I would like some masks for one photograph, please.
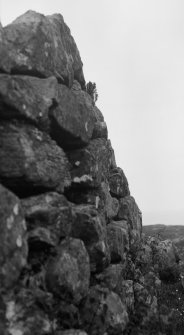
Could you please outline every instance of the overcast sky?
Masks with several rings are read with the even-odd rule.
[[[1,22],[5,25],[27,10],[32,9],[45,14],[61,13],[70,28],[79,49],[84,66],[84,72],[86,80],[96,82],[99,95],[97,105],[103,113],[108,126],[109,134],[115,152],[117,163],[124,171],[128,178],[131,192],[143,213],[144,223],[184,224],[184,82],[184,0],[50,0],[34,0],[30,1],[22,0],[1,0]]]

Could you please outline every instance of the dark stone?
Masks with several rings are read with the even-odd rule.
[[[36,292],[32,293],[30,290],[26,290],[22,288],[20,292],[16,296],[12,296],[6,300],[6,323],[8,334],[44,335],[50,334],[52,331],[52,320],[48,319],[50,315],[44,311],[44,308],[40,308],[37,303]]]
[[[55,192],[49,192],[36,196],[24,199],[21,201],[27,223],[28,230],[31,231],[36,228],[38,233],[38,228],[42,228],[42,230],[39,229],[39,232],[44,234],[44,230],[46,227],[49,232],[50,239],[53,241],[54,246],[59,242],[61,238],[69,236],[71,228],[72,222],[72,218],[71,207],[69,203],[66,198],[62,195]]]
[[[99,213],[102,213],[107,219],[108,220],[112,219],[116,217],[119,209],[119,201],[111,196],[109,191],[109,187],[108,183],[102,182],[99,188],[95,189],[84,189],[82,193],[80,189],[74,189],[76,188],[71,189],[67,192],[67,196],[69,200],[77,204],[84,204],[93,205]]]
[[[73,149],[82,147],[88,144],[92,136],[94,126],[95,122],[95,116],[92,103],[87,93],[81,90],[69,90],[65,85],[58,85],[58,107],[52,110],[50,114],[52,120],[51,131],[51,135],[56,141],[60,146],[66,149]]]
[[[57,301],[57,305],[55,306],[53,311],[56,322],[55,328],[58,330],[53,334],[55,335],[59,335],[66,331],[67,332],[71,331],[75,329],[79,329],[81,324],[80,321],[80,317],[79,310],[78,306],[75,305],[71,303],[68,303],[62,300],[58,299]],[[56,297],[54,297],[54,301],[56,301]]]
[[[41,132],[37,129],[31,126],[1,123],[0,128],[0,180],[17,194],[22,197],[35,194],[41,190],[56,189],[60,192],[63,192],[64,188],[70,184],[69,164],[63,150],[56,145],[55,142],[50,139],[49,136]]]
[[[42,79],[34,77],[17,75],[13,76],[5,74],[0,74],[0,119],[4,119],[7,120],[13,118],[25,120],[30,123],[34,124],[40,129],[50,133],[52,138],[63,148],[72,149],[82,147],[88,144],[93,132],[94,125],[96,121],[95,114],[93,110],[94,108],[88,94],[82,90],[74,91],[63,85],[58,84],[55,77],[51,77],[46,79]]]
[[[12,193],[1,185],[0,186],[0,228],[1,232],[0,237],[0,290],[8,289],[14,285],[19,277],[22,270],[25,266],[27,262],[27,252],[28,254],[26,235],[26,226],[25,221],[19,199]]]
[[[0,119],[13,119],[11,118],[21,119],[25,120],[30,123],[33,123],[40,128],[48,131],[50,126],[49,113],[57,99],[58,86],[57,81],[55,77],[51,77],[46,79],[42,79],[34,77],[17,75],[13,76],[5,74],[0,74]]]
[[[48,77],[53,75],[61,82],[65,83],[69,86],[72,86],[73,78],[77,79],[83,88],[85,87],[85,82],[82,69],[82,62],[77,47],[68,27],[64,22],[62,15],[58,14],[47,16],[42,15],[33,11],[28,11],[4,28],[4,33],[6,42],[5,45],[1,45],[0,52],[0,70],[7,73],[20,74],[27,74],[39,77]]]
[[[93,206],[85,205],[81,205],[73,207],[73,223],[71,233],[72,237],[79,238],[84,241],[86,247],[90,257],[90,266],[92,272],[100,271],[109,264],[110,258],[109,249],[107,243],[107,238],[106,227],[105,222],[103,216],[100,216]]]
[[[52,292],[57,296],[67,301],[71,300],[77,303],[83,298],[87,295],[89,286],[90,274],[90,270],[89,257],[85,247],[82,241],[78,239],[69,238],[62,241],[58,249],[58,253],[56,257],[50,259],[47,266],[46,271],[46,283],[48,290]]]
[[[122,264],[111,264],[101,273],[96,275],[95,277],[98,283],[100,283],[100,285],[106,287],[111,290],[116,291],[119,285],[122,281],[124,269],[124,265]]]
[[[112,221],[111,223],[107,225],[107,230],[108,244],[110,249],[111,257],[111,262],[116,262],[114,263],[121,262],[119,261],[125,262],[126,258],[126,254],[129,250],[129,235],[127,223],[126,221]]]
[[[128,195],[130,195],[130,193],[127,179],[122,169],[118,167],[119,168],[114,168],[111,172],[109,177],[109,181],[110,191],[113,196],[119,198],[117,199],[124,197]]]
[[[104,202],[103,207],[104,213],[105,213],[108,219],[112,219],[116,217],[119,210],[119,203],[117,199],[111,196],[110,192],[109,191],[109,187],[108,183],[104,183],[104,181],[101,185],[101,190],[100,195],[103,200],[104,198],[103,204]]]
[[[72,151],[67,151],[68,158],[72,165],[72,169],[71,173],[73,186],[81,188],[82,187],[99,187],[101,183],[107,179],[111,165],[114,163],[111,150],[110,143],[104,139],[96,139],[91,141],[89,145],[83,149]]]
[[[83,324],[83,328],[90,334],[97,334],[101,335],[105,334],[122,334],[128,322],[128,315],[126,310],[126,306],[123,304],[121,300],[117,294],[107,289],[104,289],[98,286],[91,287],[91,288],[83,307],[81,311],[81,316]]]
[[[107,139],[108,137],[108,133],[107,126],[105,122],[97,121],[95,124],[92,136],[92,139],[100,138],[104,138]]]

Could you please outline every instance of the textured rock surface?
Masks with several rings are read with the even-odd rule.
[[[128,182],[125,175],[124,174],[123,170],[120,168],[114,168],[111,172],[109,178],[109,182],[110,190],[112,195],[118,198],[121,198],[130,195],[129,186],[128,187]]]
[[[7,326],[8,334],[20,334],[33,335],[31,334],[40,335],[45,335],[52,331],[52,323],[49,319],[48,315],[44,311],[44,310],[36,306],[34,296],[31,295],[30,292],[22,290],[21,294],[20,294],[14,299],[9,299],[6,303],[6,312]]]
[[[95,114],[93,110],[93,106],[88,94],[80,89],[81,90],[76,91],[72,91],[63,85],[58,85],[58,107],[51,111],[50,115],[52,120],[51,132],[52,136],[58,143],[62,147],[69,149],[79,148],[89,143],[90,138],[92,137],[95,121]]]
[[[64,237],[69,236],[71,230],[72,222],[72,215],[71,208],[70,204],[64,196],[55,192],[49,192],[40,195],[24,199],[23,198],[21,202],[24,212],[27,223],[28,230],[31,231],[36,228],[42,227],[43,228],[48,228],[52,237],[56,242],[61,240],[60,239]]]
[[[6,41],[5,45],[0,50],[0,69],[7,73],[11,73],[35,75],[39,77],[48,77],[54,75],[59,81],[64,82],[69,86],[71,86],[74,78],[80,82],[83,87],[85,83],[82,68],[82,64],[78,50],[67,26],[64,22],[63,18],[59,13],[51,16],[45,16],[33,11],[29,11],[19,17],[11,24],[4,28],[4,33]]]
[[[65,186],[69,186],[70,182],[69,165],[66,157],[62,149],[55,144],[48,136],[34,127],[20,124],[13,124],[1,123],[0,128],[0,179],[3,183],[22,195],[26,195],[29,191],[34,193],[38,192],[38,189],[57,189],[61,192],[63,191]]]
[[[63,240],[59,247],[57,256],[48,263],[46,270],[46,284],[49,290],[50,291],[66,300],[74,299],[74,302],[78,302],[87,295],[89,286],[90,274],[89,257],[87,252],[82,241],[75,239],[71,239],[67,240]]]
[[[109,191],[109,187],[108,183],[104,182],[102,182],[100,186],[96,189],[84,189],[82,193],[79,188],[77,189],[73,189],[68,191],[67,195],[70,200],[71,201],[77,204],[81,204],[82,203],[92,205],[101,213],[104,214],[107,219],[108,220],[112,219],[116,217],[119,209],[119,202],[116,198],[112,197]]]
[[[117,167],[114,152],[109,139],[107,128],[103,115],[85,89],[85,81],[83,76],[81,59],[75,43],[61,15],[46,16],[30,11],[5,28],[0,27],[0,183],[0,228],[0,335],[129,335],[169,335],[174,334],[175,314],[176,310],[169,310],[163,291],[163,286],[180,283],[178,256],[175,248],[170,241],[162,242],[155,238],[145,238],[142,233],[142,218],[140,210],[130,192],[127,179],[122,169]]]
[[[91,141],[89,145],[86,148],[68,152],[68,158],[72,166],[71,177],[72,175],[72,182],[75,186],[80,188],[83,187],[99,187],[101,183],[107,179],[109,173],[109,169],[112,164],[112,160],[111,151],[109,147],[109,142],[104,139],[96,139]]]
[[[120,199],[119,204],[119,211],[117,217],[117,218],[122,220],[126,220],[129,228],[130,238],[130,248],[133,253],[136,253],[138,248],[139,248],[139,244],[141,239],[142,227],[142,215],[135,201],[135,199],[131,196],[124,196],[126,197]]]
[[[0,290],[7,289],[14,285],[19,277],[22,269],[25,267],[27,260],[27,252],[26,229],[26,225],[19,199],[12,193],[1,185],[0,186],[0,226],[1,230],[0,239]]]
[[[2,42],[3,38],[3,30],[1,22],[0,24],[0,42]]]
[[[55,77],[51,77],[47,79],[42,79],[34,77],[19,75],[12,76],[5,74],[0,74],[0,118],[7,120],[13,118],[25,120],[30,123],[34,123],[36,125],[40,128],[48,130],[50,122],[49,117],[49,112],[52,106],[57,100],[57,87],[58,89],[57,81]]]
[[[109,334],[115,334],[122,333],[126,326],[128,322],[128,316],[125,305],[121,301],[121,300],[117,294],[106,289],[103,289],[97,286],[96,287],[92,287],[89,293],[83,308],[82,311],[82,318],[87,332],[91,334],[103,334],[106,332]]]
[[[126,254],[129,250],[129,238],[127,222],[125,221],[114,221],[108,225],[107,228],[108,242],[110,249],[111,257],[111,261],[114,262],[125,261],[126,257]]]
[[[107,242],[107,233],[104,218],[98,215],[96,209],[91,206],[85,205],[81,205],[73,208],[73,223],[71,233],[73,237],[79,238],[84,241],[89,254],[90,258],[91,271],[99,271],[103,269],[110,261],[110,257],[109,248]]]

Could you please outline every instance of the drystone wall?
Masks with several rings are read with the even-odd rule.
[[[143,334],[147,326],[154,322],[154,329],[158,335],[158,319],[157,289],[160,284],[159,274],[164,269],[176,267],[175,250],[169,245],[170,259],[166,251],[162,250],[162,261],[160,261],[158,243],[152,239],[149,244],[143,240],[141,213],[134,199],[130,194],[128,183],[122,169],[116,166],[115,158],[103,116],[86,91],[81,59],[75,42],[61,15],[44,16],[30,10],[5,28],[0,27],[0,225],[0,335],[30,335]]]

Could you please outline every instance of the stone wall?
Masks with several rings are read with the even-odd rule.
[[[75,42],[61,15],[44,16],[33,11],[29,11],[4,28],[0,27],[0,211],[0,292],[1,296],[0,311],[0,335],[61,335],[110,334],[133,334],[134,327],[139,334],[139,329],[158,316],[156,289],[160,282],[153,266],[154,242],[147,246],[142,239],[142,224],[141,213],[134,199],[130,194],[128,183],[122,169],[116,166],[115,158],[103,116],[86,91],[81,59]],[[170,246],[174,266],[175,259]],[[140,315],[140,306],[145,310]]]

